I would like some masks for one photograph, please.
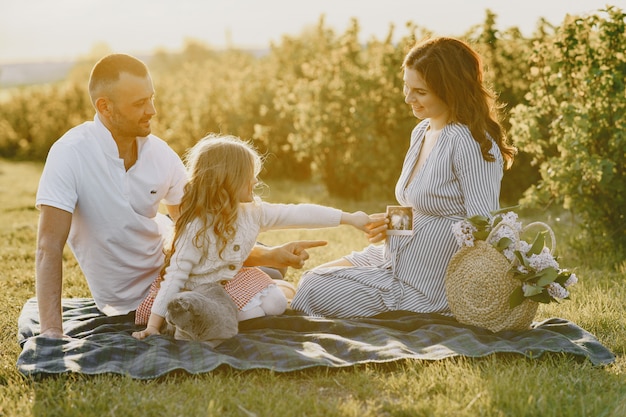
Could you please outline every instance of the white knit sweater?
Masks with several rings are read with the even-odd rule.
[[[207,230],[198,248],[195,243],[195,236],[201,224],[199,219],[192,221],[176,242],[175,250],[152,308],[152,312],[164,317],[167,310],[167,304],[183,287],[192,290],[200,284],[208,282],[218,282],[232,279],[241,268],[256,243],[257,236],[261,232],[272,229],[305,228],[318,228],[339,226],[343,211],[336,209],[313,204],[274,204],[263,202],[241,203],[236,226],[236,233],[234,239],[228,243],[220,257],[217,239],[211,227]]]

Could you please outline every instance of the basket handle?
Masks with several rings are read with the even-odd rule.
[[[538,226],[543,227],[549,233],[550,239],[550,253],[553,254],[556,248],[556,240],[555,235],[551,227],[545,223],[537,221],[538,222],[534,222],[530,223],[523,228],[522,233],[526,232],[529,229],[533,227]]]
[[[508,227],[513,231],[515,239],[515,249],[519,249],[520,236],[518,231],[513,227],[509,224],[501,221],[493,228],[492,229],[486,239],[487,242],[489,242],[492,236],[500,227],[504,227],[504,226]]]
[[[542,227],[549,233],[550,239],[550,253],[553,254],[556,248],[556,240],[555,235],[551,227],[545,223],[537,221],[527,224],[522,230],[522,234],[530,229],[530,228],[538,226]],[[519,249],[520,234],[517,230],[507,223],[503,222],[500,222],[491,230],[486,240],[489,241],[493,233],[501,227],[506,226],[510,228],[514,232],[516,240],[515,243],[516,249]]]

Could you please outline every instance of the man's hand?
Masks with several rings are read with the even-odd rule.
[[[305,261],[310,258],[307,249],[326,245],[328,241],[294,241],[279,246],[271,247],[256,245],[246,262],[246,266],[267,266],[277,268],[283,268],[290,267],[298,269],[303,268]]]
[[[64,337],[63,331],[61,328],[55,327],[50,327],[40,333],[40,335],[46,337],[59,339]]]

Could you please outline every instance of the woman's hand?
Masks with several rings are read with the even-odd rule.
[[[377,213],[369,216],[372,220],[368,227],[368,229],[366,232],[368,239],[369,243],[377,243],[382,241],[386,239],[386,232],[388,228],[388,219],[386,213]]]

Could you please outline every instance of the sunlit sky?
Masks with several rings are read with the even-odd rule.
[[[26,0],[0,0],[0,63],[75,59],[89,54],[97,44],[106,44],[111,51],[137,54],[150,53],[159,48],[171,51],[179,50],[189,38],[216,48],[227,46],[265,48],[272,42],[280,42],[282,34],[298,36],[305,28],[316,24],[323,13],[326,17],[326,24],[340,33],[346,29],[352,17],[356,18],[361,26],[361,36],[364,41],[372,37],[384,39],[392,22],[398,37],[406,34],[405,23],[411,21],[440,35],[461,35],[472,26],[484,22],[486,8],[497,14],[496,24],[499,30],[517,26],[524,35],[530,35],[541,17],[554,24],[560,24],[566,14],[585,14],[594,13],[610,4],[626,11],[626,0],[375,0]]]

